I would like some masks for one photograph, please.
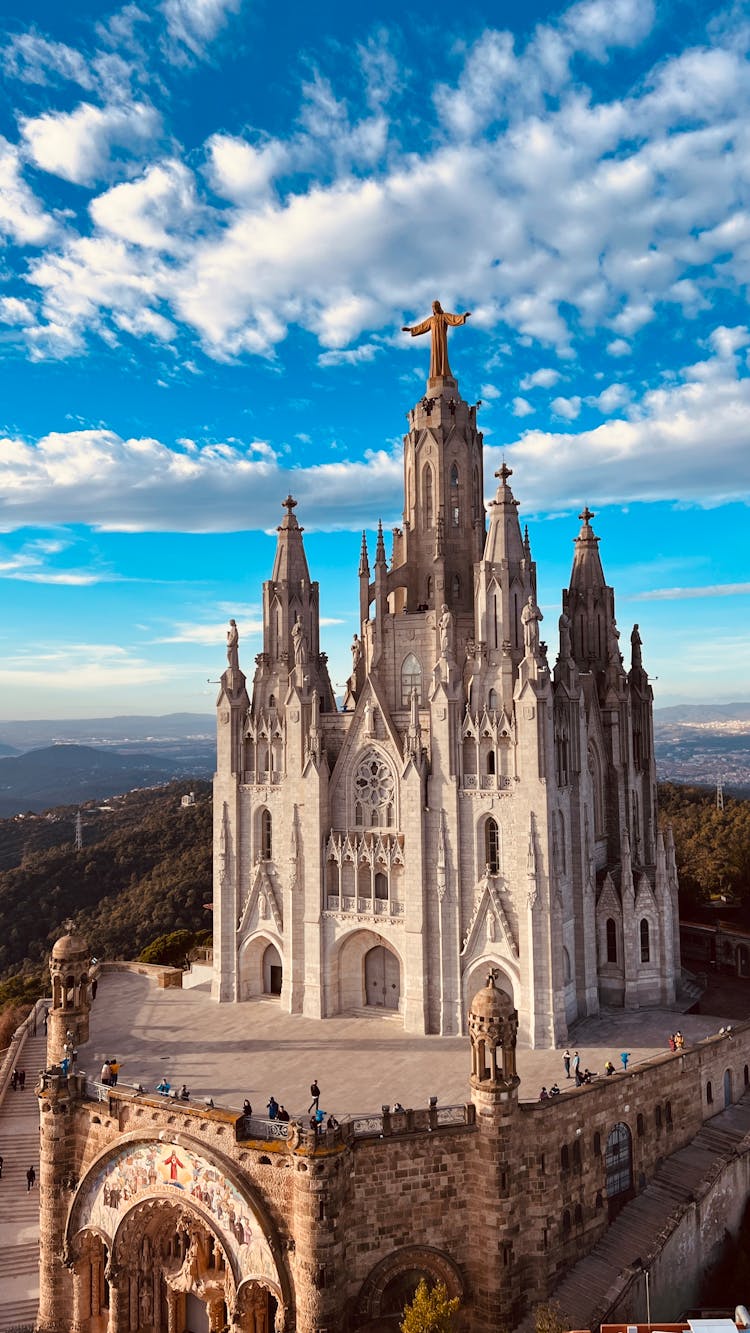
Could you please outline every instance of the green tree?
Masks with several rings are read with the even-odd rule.
[[[538,1304],[534,1307],[532,1312],[534,1320],[535,1333],[566,1333],[570,1326],[570,1322],[562,1312],[558,1303],[553,1300]]]
[[[440,1281],[430,1290],[425,1280],[421,1278],[411,1303],[405,1307],[403,1319],[400,1326],[401,1333],[451,1333],[455,1326],[453,1317],[459,1309],[460,1302],[458,1297],[449,1298],[446,1286]]]

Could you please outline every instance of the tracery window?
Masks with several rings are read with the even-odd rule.
[[[608,918],[606,922],[606,931],[607,963],[617,963],[617,926],[614,918]]]
[[[362,827],[391,827],[394,821],[394,798],[395,786],[393,776],[387,763],[377,754],[370,751],[360,763],[356,771],[354,780],[355,802],[355,825]]]
[[[271,860],[273,855],[272,822],[272,818],[269,810],[263,810],[261,817],[261,855],[264,860]]]
[[[453,527],[458,527],[460,520],[459,487],[459,478],[458,469],[455,461],[451,467],[450,478],[450,504],[451,522]]]
[[[424,506],[425,522],[425,529],[432,529],[434,525],[433,473],[429,464],[424,467],[423,476]]]
[[[640,955],[642,964],[650,961],[650,940],[649,923],[647,919],[643,918],[640,923]]]
[[[496,874],[500,872],[500,837],[498,823],[491,817],[485,822],[485,861],[491,873]]]
[[[401,670],[401,706],[405,708],[410,707],[412,691],[416,689],[418,702],[421,702],[421,695],[422,675],[419,661],[414,654],[409,654],[403,662]]]

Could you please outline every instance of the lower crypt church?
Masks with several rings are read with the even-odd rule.
[[[486,513],[483,497],[483,443],[474,405],[466,403],[452,374],[429,378],[425,395],[410,411],[404,445],[403,523],[392,531],[390,559],[380,524],[373,557],[363,533],[358,575],[360,628],[352,643],[352,671],[338,705],[319,638],[319,585],[311,579],[294,499],[286,498],[271,578],[263,586],[263,641],[249,692],[233,621],[218,701],[218,751],[214,798],[214,998],[226,1004],[278,993],[284,1011],[319,1018],[373,1007],[398,1012],[408,1032],[453,1035],[467,1031],[468,1007],[491,967],[519,1014],[519,1039],[537,1048],[566,1043],[569,1025],[606,1005],[632,1008],[673,1003],[680,975],[676,872],[673,845],[658,829],[651,692],[636,624],[625,656],[589,510],[583,512],[553,645],[545,643],[528,528],[522,532],[506,465]]]

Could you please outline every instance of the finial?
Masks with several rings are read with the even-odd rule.
[[[588,505],[586,505],[578,517],[588,526],[590,522],[595,516],[595,514],[589,510]]]
[[[363,530],[362,537],[360,555],[359,576],[369,575],[369,564],[367,547],[366,534]]]
[[[289,493],[286,498],[282,503],[282,507],[286,508],[290,517],[293,508],[297,507],[297,501]]]
[[[513,470],[506,465],[505,460],[503,460],[501,468],[496,471],[494,475],[502,480],[503,485],[507,483],[507,478],[513,475]]]
[[[375,563],[378,564],[386,564],[386,558],[383,533],[382,520],[378,521],[377,541]]]

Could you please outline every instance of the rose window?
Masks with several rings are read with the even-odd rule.
[[[366,827],[390,826],[393,822],[394,780],[388,765],[378,757],[370,754],[360,763],[355,776],[355,824]]]

